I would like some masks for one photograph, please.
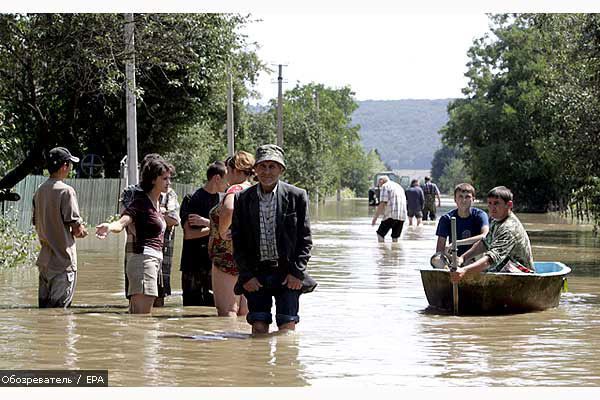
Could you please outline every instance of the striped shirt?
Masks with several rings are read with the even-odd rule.
[[[264,193],[259,183],[257,192],[259,199],[260,242],[260,260],[262,261],[277,260],[278,256],[277,252],[276,233],[276,221],[277,199],[276,195],[278,187],[278,185],[269,193]]]

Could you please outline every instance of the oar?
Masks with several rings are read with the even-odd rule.
[[[451,224],[452,246],[451,250],[452,256],[452,262],[451,266],[450,271],[456,271],[458,266],[457,263],[457,226],[456,217],[451,217]],[[458,286],[457,282],[452,284],[453,294],[453,307],[454,315],[458,315],[458,303],[459,299],[458,294]]]

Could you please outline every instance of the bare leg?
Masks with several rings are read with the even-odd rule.
[[[409,226],[412,226],[413,224],[413,217],[409,217]]]
[[[257,321],[252,324],[252,333],[253,335],[260,334],[267,334],[269,329],[269,325],[264,322]]]
[[[153,307],[163,307],[164,305],[164,297],[156,297],[154,301]]]
[[[249,311],[248,306],[247,300],[245,296],[241,294],[239,304],[238,316],[243,316],[247,315]]]
[[[422,218],[417,218],[417,226],[421,225],[422,223]]]
[[[383,243],[384,241],[384,237],[383,237],[378,234],[377,233],[378,242]]]
[[[129,312],[132,314],[147,314],[151,313],[153,304],[156,297],[154,296],[150,296],[142,294],[133,294],[130,299]]]
[[[279,329],[279,331],[284,331],[289,330],[294,331],[295,329],[295,325],[296,323],[292,321],[292,322],[285,323],[278,327]]]
[[[248,311],[244,296],[235,295],[234,291],[234,287],[237,281],[237,276],[232,275],[222,271],[214,265],[212,267],[212,282],[213,294],[218,316],[225,316],[232,317],[243,316],[247,314]],[[241,304],[243,297],[245,306],[242,310]]]

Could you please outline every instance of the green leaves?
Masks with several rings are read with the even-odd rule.
[[[28,146],[41,140],[48,140],[50,148],[58,144],[68,147],[76,154],[97,153],[105,160],[106,177],[118,176],[119,161],[126,152],[124,93],[125,84],[124,65],[126,57],[123,37],[124,17],[120,14],[1,14],[0,19],[0,109],[12,123],[5,135],[19,137],[26,146],[20,149],[12,149],[12,160],[28,150]],[[225,120],[225,93],[227,73],[234,65],[235,107],[240,109],[248,95],[246,87],[264,67],[245,38],[235,32],[250,20],[246,17],[229,14],[135,14],[136,95],[138,106],[138,143],[140,156],[149,152],[174,153],[182,145],[191,142],[186,136],[196,125],[208,126],[211,134],[206,140],[220,132]],[[176,166],[183,170],[190,170],[186,163]]]
[[[10,209],[4,215],[0,214],[0,268],[5,268],[23,266],[33,266],[35,262],[39,248],[36,239],[37,235],[32,230],[25,232],[20,231],[17,226],[16,210]]]
[[[357,107],[351,88],[332,89],[319,84],[312,83],[307,85],[297,85],[285,93],[283,110],[284,132],[284,147],[287,167],[285,175],[285,179],[306,189],[312,194],[319,193],[322,199],[328,195],[332,195],[339,189],[346,187],[362,197],[366,194],[369,186],[369,176],[376,170],[381,170],[381,160],[376,153],[367,155],[360,144],[357,126],[351,124],[351,114]],[[276,105],[273,101],[268,108],[257,113],[250,114],[243,128],[250,140],[244,142],[251,148],[263,143],[274,143],[276,135]]]

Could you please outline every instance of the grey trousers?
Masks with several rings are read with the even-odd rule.
[[[40,308],[57,308],[59,307],[66,308],[70,306],[73,298],[77,277],[76,271],[64,272],[57,274],[50,274],[45,270],[40,267],[39,279],[38,302]]]

